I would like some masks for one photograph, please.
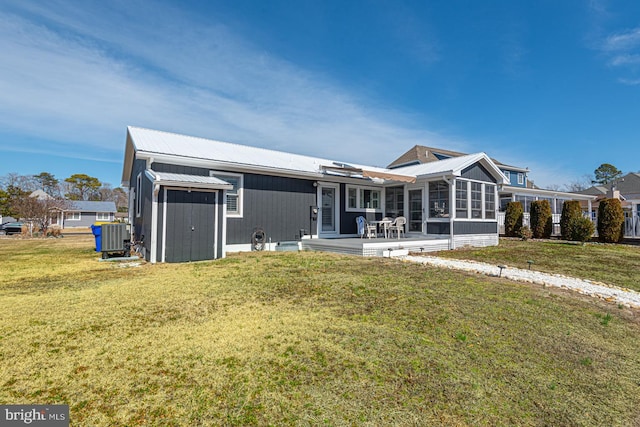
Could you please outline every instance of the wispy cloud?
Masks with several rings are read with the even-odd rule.
[[[635,28],[629,30],[609,35],[606,39],[603,46],[604,50],[609,51],[626,51],[640,46],[640,28]]]
[[[640,64],[640,54],[626,54],[620,55],[614,57],[610,60],[610,64],[614,66],[620,66],[633,65]]]
[[[639,86],[640,84],[640,78],[636,79],[629,79],[622,78],[618,79],[618,81],[623,84],[631,86]]]
[[[315,155],[376,164],[382,151],[386,161],[416,143],[448,145],[447,139],[418,125],[420,119],[395,111],[364,108],[358,93],[333,81],[330,76],[313,73],[272,55],[218,23],[204,23],[179,11],[159,6],[149,9],[138,3],[93,4],[91,10],[67,3],[47,3],[46,7],[21,2],[13,4],[13,13],[0,11],[0,126],[9,131],[57,141],[66,141],[70,157],[79,150],[109,147],[115,159],[121,156],[125,126],[131,124]]]
[[[607,65],[613,69],[618,76],[616,79],[617,82],[628,85],[634,85],[640,76],[640,27],[622,30],[608,31],[601,29],[610,18],[611,15],[601,3],[597,2],[598,8],[591,7],[599,27],[596,38],[597,42],[593,43],[593,47],[600,52],[601,57]]]

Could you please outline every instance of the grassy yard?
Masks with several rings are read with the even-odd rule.
[[[221,261],[174,265],[140,265],[98,262],[89,237],[71,237],[53,240],[0,239],[0,403],[69,403],[72,425],[112,426],[153,425],[476,425],[628,426],[640,423],[640,329],[635,312],[559,291],[384,259],[369,259],[314,253],[257,253],[233,255]]]
[[[497,264],[501,264],[524,269],[528,268],[528,260],[533,260],[532,269],[552,273],[557,273],[601,282],[640,291],[640,246],[591,243],[584,245],[559,241],[547,241],[511,239],[501,239],[499,246],[484,248],[468,248],[441,252],[436,255],[448,258],[467,259]]]

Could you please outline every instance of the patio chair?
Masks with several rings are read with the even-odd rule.
[[[365,235],[369,238],[373,237],[377,237],[377,227],[374,225],[368,223],[366,219],[362,216],[358,216],[356,219],[357,227],[357,233],[362,239]]]
[[[404,229],[406,222],[406,218],[402,216],[398,216],[394,221],[389,227],[389,237],[391,238],[394,232],[397,234],[397,237],[399,240],[402,233],[404,235],[405,231]]]

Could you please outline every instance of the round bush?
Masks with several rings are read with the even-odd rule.
[[[569,240],[583,242],[589,241],[593,235],[595,228],[594,224],[589,218],[583,217],[575,217],[570,220],[569,224],[570,236]]]

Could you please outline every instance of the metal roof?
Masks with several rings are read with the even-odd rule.
[[[496,177],[499,183],[504,183],[508,182],[506,177],[489,157],[484,153],[476,153],[458,157],[453,157],[448,159],[395,168],[393,171],[409,175],[413,175],[417,177],[422,177],[444,175],[454,175],[459,176],[464,169],[478,162],[480,162],[489,169],[492,174]]]
[[[344,163],[333,160],[295,154],[273,150],[166,132],[129,126],[123,173],[123,183],[128,180],[132,164],[134,151],[148,158],[164,156],[169,156],[173,158],[192,159],[196,161],[208,161],[215,163],[259,170],[281,171],[297,174],[313,174],[319,177],[323,176],[323,166],[329,166]],[[348,163],[353,167],[374,172],[393,174],[397,175],[402,173],[384,168]]]
[[[69,211],[90,212],[115,212],[117,211],[115,202],[111,201],[71,201]]]

